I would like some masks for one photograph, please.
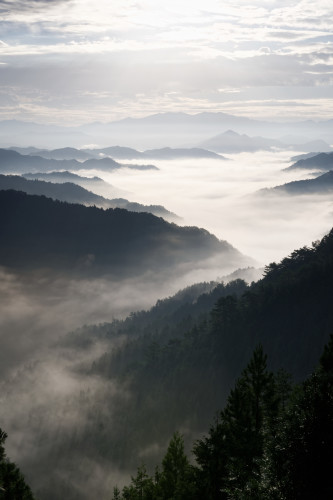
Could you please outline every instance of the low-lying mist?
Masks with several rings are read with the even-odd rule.
[[[95,173],[119,188],[127,191],[127,197],[141,203],[161,204],[182,218],[181,224],[203,227],[222,239],[226,240],[245,254],[250,256],[264,265],[282,258],[297,248],[322,237],[331,227],[332,204],[330,198],[318,195],[305,198],[299,197],[273,197],[269,200],[252,194],[261,189],[272,187],[296,180],[310,178],[312,174],[308,171],[282,171],[291,164],[290,159],[296,152],[262,152],[227,155],[228,161],[197,160],[153,161],[160,170],[148,172],[137,172],[124,169],[107,174],[103,172]]]
[[[42,499],[73,498],[86,499],[111,497],[113,485],[127,482],[133,466],[90,457],[88,442],[86,455],[77,456],[74,449],[66,449],[66,436],[79,441],[81,434],[94,436],[91,415],[101,415],[101,421],[111,419],[120,399],[129,397],[126,386],[105,381],[89,372],[93,361],[106,351],[113,349],[125,339],[108,339],[97,336],[81,346],[64,342],[67,333],[86,324],[100,324],[124,317],[133,311],[151,307],[157,300],[172,295],[183,287],[199,281],[210,281],[234,271],[234,267],[213,259],[194,269],[185,266],[178,275],[146,273],[139,277],[114,281],[107,277],[76,279],[61,275],[32,272],[20,273],[0,268],[0,332],[1,338],[0,361],[1,384],[0,395],[0,425],[8,434],[7,451],[10,458],[16,461]],[[183,218],[182,225],[193,225],[205,228],[263,265],[280,259],[294,250],[323,236],[331,228],[332,202],[329,196],[261,196],[258,190],[309,177],[312,173],[299,171],[283,172],[294,152],[274,153],[261,152],[253,154],[228,155],[228,161],[200,160],[155,161],[159,171],[116,170],[110,173],[96,171],[82,172],[88,176],[97,175],[124,192],[130,201],[162,205]],[[132,459],[138,465],[140,456]],[[59,461],[59,453],[63,451],[63,459]],[[155,443],[159,453],[161,443]]]
[[[98,324],[127,316],[132,311],[151,307],[158,298],[177,291],[182,282],[173,283],[148,275],[137,280],[127,279],[114,283],[106,277],[92,280],[84,279],[70,279],[65,276],[46,275],[42,272],[19,274],[1,268],[0,273],[0,332],[1,336],[0,367],[1,382],[0,395],[0,425],[9,435],[6,449],[10,458],[18,463],[34,490],[44,498],[50,498],[50,492],[54,489],[54,498],[92,498],[92,492],[100,499],[109,488],[111,494],[113,484],[126,482],[129,473],[118,471],[117,464],[104,463],[88,456],[75,456],[75,450],[67,451],[62,462],[55,458],[58,445],[62,447],[67,435],[73,438],[73,433],[81,434],[89,425],[90,412],[106,411],[108,420],[112,415],[112,401],[120,397],[126,397],[126,389],[103,381],[89,374],[92,362],[108,350],[122,343],[121,337],[112,341],[96,337],[87,344],[65,342],[67,332],[86,324]],[[106,399],[109,405],[103,409]]]
[[[6,448],[9,457],[19,465],[38,497],[42,499],[77,498],[83,499],[100,498],[110,498],[112,486],[125,484],[133,470],[133,465],[121,463],[123,453],[119,450],[120,465],[114,460],[96,456],[96,445],[94,441],[96,419],[110,424],[120,401],[130,397],[125,383],[104,380],[91,372],[92,363],[104,353],[116,348],[127,340],[126,335],[109,338],[98,334],[104,327],[103,323],[124,317],[133,311],[151,307],[156,300],[174,293],[189,280],[200,277],[200,270],[195,270],[195,276],[169,280],[166,275],[158,277],[151,274],[139,278],[113,282],[106,277],[92,280],[68,278],[64,275],[45,275],[42,271],[36,272],[16,273],[0,268],[0,324],[1,340],[0,363],[1,384],[0,391],[0,425],[9,435]],[[80,451],[87,446],[86,453],[77,453],[73,447],[67,449],[66,442],[80,442]],[[97,324],[96,335],[85,336],[85,324]],[[161,452],[161,443],[156,443],[156,447],[150,453],[152,459]],[[85,445],[83,436],[91,435],[91,441]],[[79,327],[83,327],[79,332],[67,333]],[[142,450],[146,461],[148,451]],[[119,415],[114,424],[119,426]],[[137,457],[133,455],[133,462],[137,462]],[[118,433],[123,432],[123,426]]]
[[[22,364],[39,358],[42,352],[66,333],[85,324],[98,324],[126,317],[130,312],[150,308],[157,300],[173,294],[190,282],[199,281],[205,274],[205,270],[198,269],[187,275],[171,280],[164,274],[157,276],[152,273],[148,273],[136,279],[127,278],[119,281],[115,281],[107,277],[95,279],[77,279],[55,274],[47,275],[42,271],[19,273],[0,267],[0,329],[1,335],[0,372],[3,377]],[[218,269],[217,265],[214,274],[215,278]]]

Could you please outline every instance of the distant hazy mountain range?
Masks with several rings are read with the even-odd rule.
[[[308,151],[307,156],[315,155],[314,151],[331,151],[331,147],[323,140],[312,141],[301,144],[296,144],[284,142],[278,140],[261,137],[250,137],[245,134],[241,135],[231,130],[225,132],[203,142],[200,148],[175,148],[167,147],[142,151],[127,147],[113,146],[102,148],[79,149],[70,147],[62,148],[51,150],[40,150],[33,147],[27,148],[13,147],[9,149],[24,155],[36,156],[51,160],[67,161],[76,160],[82,162],[90,168],[93,161],[105,159],[106,168],[110,168],[106,158],[121,160],[165,160],[188,159],[212,159],[221,160],[225,159],[220,153],[229,153],[254,152],[262,150],[271,151],[275,149],[285,149]],[[99,168],[103,165],[99,163]]]
[[[90,152],[70,147],[61,148],[53,150],[40,150],[36,148],[18,148],[12,147],[11,150],[15,150],[21,154],[25,154],[33,156],[39,156],[47,159],[62,160],[72,160],[85,161],[93,158],[98,160],[98,155],[92,154]]]
[[[309,152],[311,153],[306,153],[293,156],[289,159],[293,162],[296,162],[300,160],[310,158],[314,156],[318,155],[318,152]]]
[[[123,120],[106,123],[92,123],[76,127],[65,127],[10,120],[0,122],[0,128],[1,146],[6,147],[14,146],[27,147],[34,145],[40,148],[54,149],[69,145],[83,149],[108,146],[112,137],[113,144],[125,144],[131,148],[144,149],[161,148],[167,145],[173,148],[193,148],[207,140],[232,129],[239,134],[246,134],[250,136],[259,136],[271,138],[285,143],[288,136],[297,136],[297,143],[300,144],[315,140],[322,140],[329,144],[333,144],[333,120],[317,122],[312,121],[277,123],[258,120],[218,112],[216,113],[201,113],[194,115],[183,113],[165,113],[153,115],[142,118],[128,118]]]
[[[96,176],[92,177],[86,177],[78,175],[68,171],[54,171],[43,173],[44,172],[29,173],[25,173],[21,174],[27,179],[38,180],[43,180],[47,182],[60,183],[68,183],[70,182],[94,192],[94,188],[101,188],[110,192],[119,190],[102,179]]]
[[[332,149],[325,141],[321,140],[307,142],[303,144],[299,144],[285,143],[280,140],[270,139],[262,137],[250,137],[245,134],[241,135],[231,130],[225,132],[205,141],[201,145],[216,152],[229,153],[254,152],[261,150],[288,149],[298,149],[304,151],[329,151]]]
[[[30,180],[23,177],[11,175],[0,175],[0,190],[13,190],[22,191],[28,194],[35,195],[43,195],[51,198],[55,200],[64,201],[71,203],[78,203],[89,206],[93,205],[103,208],[120,208],[135,212],[143,212],[150,213],[163,218],[171,222],[175,222],[181,220],[177,215],[167,210],[162,206],[158,205],[143,205],[135,202],[131,202],[123,198],[108,199],[98,195],[72,182],[54,183],[36,179]],[[34,174],[25,174],[31,178],[34,178]]]
[[[45,172],[59,170],[86,170],[95,169],[107,171],[110,171],[121,168],[128,168],[132,169],[145,170],[149,169],[154,170],[159,170],[153,165],[128,165],[119,163],[110,158],[94,159],[90,159],[80,162],[75,159],[63,160],[48,159],[35,155],[23,155],[14,150],[0,149],[0,173],[23,173],[28,171],[33,172]]]
[[[103,209],[62,202],[13,190],[2,190],[0,194],[0,224],[1,232],[0,265],[29,270],[44,268],[81,274],[86,272],[90,275],[109,274],[119,277],[139,275],[151,271],[159,273],[167,272],[169,277],[182,266],[183,272],[214,258],[215,265],[240,267],[249,264],[248,260],[227,242],[219,240],[205,230],[194,227],[179,227],[151,214],[130,212],[122,209]]]
[[[306,158],[298,160],[298,161],[286,169],[284,170],[303,169],[316,169],[320,170],[325,171],[333,169],[333,153],[322,153]]]
[[[286,193],[292,195],[317,194],[322,194],[329,193],[333,192],[333,171],[329,171],[313,179],[310,179],[295,181],[269,189],[264,189],[260,190],[260,193],[263,194]]]
[[[101,159],[104,157],[109,157],[118,159],[129,160],[137,159],[142,160],[146,160],[157,159],[161,160],[186,159],[205,158],[223,160],[223,156],[201,148],[173,148],[167,147],[159,149],[148,150],[141,152],[132,148],[117,146],[110,147],[89,149],[63,148],[52,150],[39,150],[36,148],[17,148],[15,147],[9,148],[22,154],[37,155],[47,159],[68,160],[74,159],[84,161],[90,159]]]

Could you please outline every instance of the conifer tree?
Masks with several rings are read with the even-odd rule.
[[[124,487],[122,494],[122,498],[125,500],[152,500],[154,497],[154,487],[153,480],[149,476],[146,469],[145,465],[141,465],[137,470],[137,475],[131,478],[132,480],[130,485]]]
[[[22,474],[17,466],[6,457],[4,445],[7,435],[0,427],[0,500],[34,500],[30,487],[27,485]]]
[[[274,500],[308,500],[316,498],[324,499],[333,498],[333,482],[332,477],[333,463],[333,335],[320,360],[319,368],[296,391],[289,406],[280,421],[274,441],[269,444],[267,461],[262,480],[264,493]]]
[[[273,374],[267,371],[267,357],[263,352],[262,346],[257,346],[249,363],[236,383],[229,396],[226,407],[221,413],[215,424],[210,430],[209,437],[197,442],[194,448],[194,453],[200,468],[199,474],[201,487],[206,486],[209,492],[209,499],[215,500],[224,499],[257,498],[259,479],[260,465],[263,454],[265,436],[277,410],[277,401]]]
[[[189,462],[184,450],[184,441],[183,437],[179,432],[175,432],[170,442],[165,456],[162,462],[162,468],[158,484],[158,490],[163,500],[184,500],[192,498],[190,485],[191,481],[191,470]]]

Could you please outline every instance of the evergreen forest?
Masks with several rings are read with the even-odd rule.
[[[295,251],[280,262],[268,265],[261,280],[250,285],[239,279],[227,283],[206,282],[189,287],[166,299],[160,300],[150,310],[133,313],[125,319],[93,326],[87,325],[63,337],[57,345],[76,356],[101,339],[105,344],[104,352],[88,363],[76,365],[75,376],[97,385],[59,403],[63,417],[50,427],[56,406],[33,408],[25,417],[30,426],[32,436],[38,436],[40,449],[38,462],[24,462],[24,470],[38,499],[87,498],[73,489],[71,479],[78,476],[83,484],[86,476],[85,457],[106,468],[110,467],[110,480],[115,491],[108,490],[113,499],[221,499],[290,499],[331,498],[333,482],[330,475],[333,420],[332,362],[333,288],[333,230],[321,240]],[[132,477],[125,486],[112,479],[111,464],[116,464],[124,474]],[[73,432],[66,425],[66,415],[70,416],[75,408],[80,408],[80,423]],[[69,474],[67,482],[60,482],[49,472],[60,468]],[[28,367],[24,376],[29,380],[33,377],[36,367]],[[95,487],[101,499],[106,492]],[[13,416],[15,426],[21,423]]]
[[[112,500],[171,500],[202,499],[213,500],[223,499],[246,500],[270,499],[275,500],[333,498],[333,485],[331,474],[333,463],[332,453],[333,439],[333,335],[325,347],[318,366],[302,384],[293,385],[286,371],[270,372],[267,368],[267,358],[261,346],[256,347],[248,364],[239,377],[229,395],[224,409],[217,414],[206,435],[194,443],[192,454],[195,462],[190,461],[184,450],[184,439],[178,431],[174,433],[161,464],[156,467],[153,475],[149,475],[144,464],[140,465],[130,483],[121,490],[115,485]]]

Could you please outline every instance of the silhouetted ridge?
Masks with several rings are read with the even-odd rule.
[[[31,180],[43,180],[53,182],[72,182],[76,183],[80,181],[83,182],[105,182],[100,178],[96,176],[92,177],[84,177],[74,173],[67,171],[56,171],[44,173],[40,172],[32,173],[24,173],[23,176],[24,177]]]
[[[290,182],[283,185],[277,186],[273,188],[260,190],[260,193],[265,194],[280,193],[285,193],[293,195],[313,194],[330,193],[333,189],[333,171],[329,171],[313,179],[308,179]]]
[[[20,470],[15,463],[10,461],[6,454],[4,444],[8,436],[0,427],[0,498],[4,500],[34,500],[34,497],[29,486],[25,481],[24,477]]]
[[[222,258],[242,260],[241,256],[230,244],[220,241],[205,230],[193,227],[181,227],[166,222],[162,219],[147,213],[137,213],[119,209],[111,209],[105,210],[94,207],[88,207],[56,201],[40,196],[27,195],[20,191],[0,191],[0,219],[1,235],[0,264],[21,267],[39,266],[56,267],[67,269],[88,269],[96,271],[107,271],[119,274],[139,273],[148,269],[162,270],[170,266],[170,270],[179,263],[190,264],[209,257],[218,256]]]
[[[37,178],[40,175],[41,177],[64,180],[62,183],[50,182],[34,179],[34,174],[24,174],[32,178],[32,181],[20,176],[9,175],[5,176],[0,174],[0,189],[6,190],[11,189],[23,191],[29,194],[43,195],[59,201],[65,201],[71,203],[80,203],[86,205],[95,205],[101,208],[121,208],[135,212],[147,212],[174,221],[178,218],[175,214],[166,210],[163,206],[155,205],[148,206],[129,201],[123,198],[118,198],[108,199],[98,195],[76,184],[76,182],[90,184],[90,179],[81,177],[67,172],[53,172],[52,174],[36,174]],[[104,182],[97,177],[93,177],[91,184],[97,184]],[[65,182],[65,178],[73,179],[73,182]],[[63,179],[62,174],[65,174]]]
[[[103,197],[95,194],[79,186],[72,182],[65,182],[60,184],[37,180],[29,180],[23,177],[11,175],[0,175],[0,189],[2,190],[15,189],[13,190],[23,191],[28,194],[41,195],[62,201],[66,201],[70,203],[81,203],[103,205],[108,201]]]
[[[319,169],[324,171],[333,169],[333,153],[320,153],[309,158],[301,159],[286,169],[284,170],[301,169]]]
[[[118,463],[122,467],[135,466],[142,450],[152,447],[157,443],[165,443],[176,428],[186,428],[187,435],[195,438],[208,427],[218,409],[224,407],[229,391],[257,345],[261,343],[268,354],[269,369],[278,370],[282,368],[291,373],[298,381],[308,376],[314,368],[333,328],[333,229],[322,241],[295,251],[280,262],[267,265],[265,278],[248,287],[240,280],[226,285],[220,284],[211,290],[208,286],[201,289],[206,292],[199,296],[189,291],[157,303],[150,311],[133,314],[125,320],[80,330],[70,338],[72,347],[80,345],[80,339],[103,335],[111,340],[110,349],[92,365],[92,374],[98,374],[114,384],[121,383],[126,384],[126,398],[118,398],[116,409],[100,431],[95,425],[94,442],[89,445],[87,433],[81,435],[81,447],[88,454],[93,449],[97,455]],[[146,457],[146,464],[150,467],[154,466],[159,452],[157,446],[157,451]],[[113,342],[116,337],[129,339],[116,350]]]
[[[28,171],[41,171],[43,172],[53,170],[59,170],[63,169],[68,170],[77,170],[82,168],[81,163],[75,160],[63,160],[45,159],[34,154],[30,155],[23,155],[13,150],[0,149],[0,173],[22,173]]]
[[[0,173],[21,173],[29,171],[32,172],[45,172],[59,170],[73,170],[90,169],[92,168],[102,170],[111,171],[115,169],[126,167],[132,169],[145,170],[149,169],[157,170],[157,167],[153,165],[123,165],[109,158],[97,159],[91,159],[81,162],[74,159],[50,159],[39,156],[35,154],[31,155],[22,155],[14,150],[0,149]]]

